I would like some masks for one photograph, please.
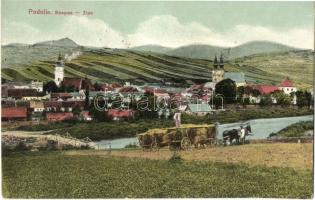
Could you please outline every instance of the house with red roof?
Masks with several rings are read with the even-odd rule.
[[[2,107],[1,112],[1,117],[2,121],[9,121],[13,120],[26,121],[27,119],[27,108],[25,107]]]
[[[74,116],[72,112],[57,112],[55,113],[46,113],[46,119],[49,121],[62,121],[72,119],[74,118]]]
[[[291,94],[292,92],[296,92],[297,90],[296,86],[295,88],[292,81],[287,77],[285,77],[285,79],[280,83],[278,87],[280,88],[278,89],[282,91],[286,94]]]
[[[89,88],[89,90],[94,90],[94,87],[89,79],[85,78],[75,77],[65,77],[61,83],[62,86],[66,88],[72,88],[77,91],[82,90],[86,90],[84,89]]]
[[[23,97],[32,97],[36,98],[40,96],[36,89],[26,89],[22,88],[24,89],[8,89],[7,91],[7,95],[8,97],[16,100],[19,99],[23,99]]]
[[[134,117],[135,111],[128,109],[130,110],[125,110],[113,109],[109,109],[107,112],[107,117],[111,118],[113,120],[118,120],[132,118]]]
[[[266,85],[251,85],[250,87],[253,89],[257,90],[261,93],[260,94],[264,95],[272,93],[279,90],[279,87],[278,86]]]

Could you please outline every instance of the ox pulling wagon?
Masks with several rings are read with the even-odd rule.
[[[216,143],[217,137],[217,129],[215,125],[201,125],[185,124],[178,128],[175,127],[171,128],[151,129],[144,133],[137,135],[139,142],[140,146],[142,147],[144,151],[157,151],[160,147],[168,146],[171,150],[176,149],[187,150],[194,146],[197,148],[201,146],[209,146]]]

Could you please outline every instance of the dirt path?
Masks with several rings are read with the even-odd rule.
[[[219,147],[204,149],[179,152],[183,159],[189,161],[214,161],[230,163],[243,163],[252,166],[261,165],[265,165],[269,167],[275,166],[276,167],[288,167],[298,169],[312,169],[313,157],[313,144],[307,143],[302,144],[290,143],[274,143],[272,144],[254,144],[237,146]],[[173,153],[167,149],[162,149],[157,152],[144,152],[141,150],[128,150],[112,151],[110,155],[122,157],[152,159],[160,160],[158,159],[166,160],[170,158]],[[66,154],[73,155],[106,155],[109,153],[103,150],[96,151],[72,151],[66,152]]]

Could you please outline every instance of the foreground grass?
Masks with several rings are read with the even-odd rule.
[[[7,198],[71,198],[148,197],[275,197],[298,198],[310,198],[312,194],[312,175],[310,171],[306,170],[295,171],[289,168],[248,167],[244,165],[240,165],[206,162],[177,162],[173,163],[166,160],[154,160],[121,158],[108,156],[68,155],[58,152],[19,153],[2,158],[3,178],[3,195]]]
[[[83,138],[88,137],[93,140],[112,139],[126,137],[134,137],[136,134],[144,132],[152,128],[162,128],[175,126],[172,119],[165,120],[161,119],[140,119],[138,120],[116,122],[94,122],[90,123],[78,122],[65,122],[24,126],[18,127],[18,130],[29,131],[44,131],[58,129],[54,132],[61,134],[68,132],[73,136],[77,138]],[[263,108],[240,110],[231,110],[213,115],[201,117],[197,116],[183,115],[182,119],[182,123],[205,124],[209,124],[217,122],[224,123],[230,123],[252,119],[267,118],[290,117],[307,115],[311,115],[312,111],[306,108],[276,108],[271,107],[269,108]]]

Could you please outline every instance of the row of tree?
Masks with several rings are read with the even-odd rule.
[[[311,93],[307,91],[301,91],[294,92],[289,95],[285,94],[284,92],[279,90],[269,94],[263,95],[260,92],[260,91],[248,86],[243,86],[237,87],[234,81],[230,79],[225,79],[216,84],[215,91],[216,94],[221,94],[224,98],[224,103],[227,104],[239,103],[245,105],[251,104],[255,104],[255,102],[250,102],[249,96],[254,97],[260,97],[259,105],[264,106],[273,105],[275,100],[277,105],[288,106],[292,104],[295,97],[296,99],[296,105],[300,107],[304,107],[305,106],[309,107],[314,104],[314,99]],[[216,106],[221,106],[220,98],[216,97],[215,96],[214,101]]]

